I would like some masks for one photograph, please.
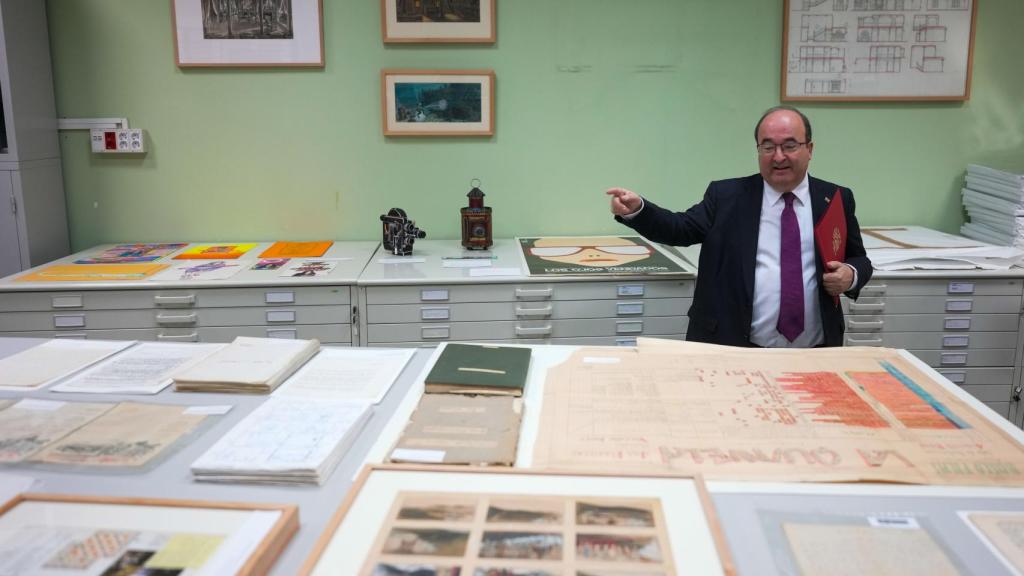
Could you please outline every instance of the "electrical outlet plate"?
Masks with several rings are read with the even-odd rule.
[[[145,153],[145,142],[143,129],[94,129],[90,130],[91,138],[91,148],[93,153],[121,153],[138,154]]]

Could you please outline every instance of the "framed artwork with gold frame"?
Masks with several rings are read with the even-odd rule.
[[[382,34],[384,43],[494,43],[496,36],[495,0],[381,0]]]

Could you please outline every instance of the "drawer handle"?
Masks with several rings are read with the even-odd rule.
[[[550,298],[553,293],[553,288],[538,289],[515,288],[515,295],[517,299],[522,298]]]
[[[963,354],[941,353],[940,365],[944,366],[951,365],[966,365],[968,356],[967,354]]]
[[[197,320],[197,314],[195,313],[184,315],[170,315],[158,314],[156,317],[157,324],[162,325],[194,325]]]
[[[158,306],[189,306],[195,304],[195,294],[187,294],[189,295],[177,296],[172,296],[158,295],[154,296],[154,303]]]
[[[885,303],[861,303],[851,302],[849,306],[851,312],[860,311],[884,311]]]
[[[846,342],[849,345],[853,345],[874,346],[883,344],[883,338],[862,339],[858,339],[847,337]]]
[[[868,293],[877,293],[884,294],[887,290],[887,284],[867,284],[861,288],[861,294]]]
[[[179,335],[173,335],[157,334],[157,341],[169,341],[192,342],[198,342],[198,334],[195,332],[189,334]]]
[[[940,371],[940,374],[955,384],[962,385],[966,382],[966,373],[962,371],[958,372],[952,372]]]
[[[551,315],[553,310],[553,305],[548,305],[542,308],[525,308],[518,306],[516,308],[516,317],[547,317]]]
[[[882,329],[884,326],[884,321],[881,320],[877,321],[858,321],[851,319],[847,319],[848,328],[853,329]]]
[[[550,324],[542,327],[532,328],[528,328],[517,326],[515,328],[516,336],[531,337],[549,336],[553,330]]]

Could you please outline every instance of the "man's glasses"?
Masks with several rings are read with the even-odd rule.
[[[621,255],[647,255],[651,253],[651,248],[641,245],[623,245],[621,246],[572,246],[550,247],[533,247],[529,248],[530,254],[539,257],[559,257],[572,255],[580,252],[585,249],[592,249],[610,254]]]
[[[796,152],[800,147],[808,144],[810,142],[800,142],[793,140],[787,140],[781,144],[777,144],[769,141],[763,142],[756,147],[759,154],[767,156],[773,155],[777,149],[781,149],[784,154],[791,154]]]

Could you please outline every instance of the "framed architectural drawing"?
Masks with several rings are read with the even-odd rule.
[[[495,19],[495,0],[381,0],[382,34],[385,43],[494,43],[496,34]]]
[[[489,136],[494,134],[494,92],[495,76],[492,70],[382,70],[382,95],[383,127],[385,136]]]
[[[176,64],[180,67],[273,67],[280,66],[323,67],[324,61],[322,18],[322,0],[171,0]]]
[[[785,0],[782,66],[781,98],[785,101],[877,101],[900,100],[929,101],[961,101],[969,99],[977,0]]]
[[[364,576],[411,574],[473,575],[481,574],[655,574],[663,575],[732,573],[732,564],[701,478],[675,476],[619,477],[604,475],[540,473],[518,470],[455,469],[420,466],[394,466],[365,468],[344,503],[333,518],[300,572],[305,575],[350,574]]]
[[[148,574],[167,575],[187,573],[261,575],[267,572],[298,528],[298,512],[295,506],[176,500],[95,497],[70,495],[22,494],[0,508],[0,573]]]

